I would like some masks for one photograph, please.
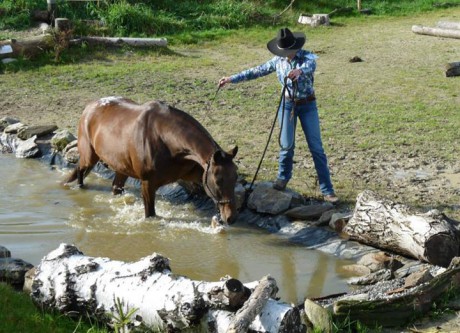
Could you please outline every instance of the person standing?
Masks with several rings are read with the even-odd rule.
[[[320,189],[325,201],[335,203],[339,200],[334,191],[326,155],[323,148],[320,129],[320,124],[314,88],[314,76],[317,56],[309,51],[302,49],[307,37],[301,32],[292,32],[287,27],[279,30],[278,35],[267,43],[268,50],[275,56],[264,64],[248,69],[228,77],[224,77],[219,80],[219,88],[229,83],[235,84],[244,81],[255,79],[276,72],[277,77],[283,88],[284,95],[278,111],[278,120],[281,127],[279,161],[279,165],[277,178],[273,184],[273,188],[281,191],[285,189],[292,176],[294,151],[295,147],[295,132],[298,118],[300,123],[313,159],[319,182]]]

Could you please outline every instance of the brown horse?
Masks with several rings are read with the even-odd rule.
[[[88,104],[84,110],[79,123],[78,134],[78,149],[80,156],[79,163],[65,182],[70,183],[78,179],[79,186],[83,186],[83,179],[100,159],[116,172],[112,185],[113,194],[120,194],[128,177],[140,179],[146,217],[155,216],[155,193],[159,187],[176,181],[180,179],[195,182],[202,182],[207,195],[216,203],[223,221],[229,224],[233,223],[237,214],[234,190],[237,179],[237,168],[233,161],[238,150],[236,146],[231,152],[224,152],[200,123],[188,114],[156,100],[140,105],[131,100],[120,97],[106,97]]]

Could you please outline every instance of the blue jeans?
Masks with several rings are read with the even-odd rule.
[[[319,181],[320,190],[323,195],[333,194],[334,190],[332,184],[326,155],[324,151],[321,138],[319,116],[316,101],[308,102],[304,105],[296,106],[291,102],[286,100],[284,118],[282,122],[283,108],[282,102],[278,114],[278,120],[281,127],[281,122],[282,124],[280,140],[281,146],[279,157],[278,179],[288,180],[292,177],[293,161],[295,146],[295,135],[297,119],[299,119],[312,157]],[[293,116],[290,115],[294,106],[294,112]]]

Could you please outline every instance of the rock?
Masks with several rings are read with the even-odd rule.
[[[36,270],[35,267],[33,267],[25,273],[24,280],[23,291],[29,294],[32,292],[32,286],[35,275]]]
[[[6,248],[0,245],[0,258],[7,258],[11,257],[11,255],[10,251]]]
[[[38,146],[35,141],[37,137],[33,135],[33,137],[25,141],[19,142],[17,147],[16,149],[15,156],[18,158],[33,158],[38,157],[42,154]]]
[[[14,134],[18,133],[18,131],[22,129],[27,127],[28,126],[20,122],[16,122],[18,123],[14,123],[8,126],[4,129],[4,133],[10,134]]]
[[[6,116],[0,119],[0,131],[2,131],[7,127],[10,125],[17,123],[19,123],[19,120],[15,118]]]
[[[391,271],[395,271],[403,266],[403,264],[393,256],[387,253],[382,251],[374,252],[365,255],[359,259],[357,263],[364,266],[369,267],[372,272],[375,272],[384,269],[390,269]]]
[[[305,220],[315,220],[321,217],[322,214],[327,211],[333,209],[334,205],[327,203],[323,204],[304,205],[300,206],[290,209],[284,213],[287,216],[294,219]]]
[[[248,201],[248,207],[255,210],[259,213],[267,213],[272,215],[276,215],[284,212],[290,207],[293,195],[286,191],[280,191],[273,189],[270,183],[261,183],[257,185],[250,195]]]
[[[5,282],[12,285],[16,287],[20,286],[22,287],[24,283],[24,279],[25,273],[33,267],[33,265],[20,259],[8,258],[0,258],[0,281]]]
[[[363,265],[353,264],[349,265],[347,265],[343,266],[343,269],[352,274],[359,276],[369,275],[371,272],[371,270],[367,267]]]
[[[336,213],[331,216],[331,221],[330,219],[329,225],[332,229],[339,233],[342,232],[343,229],[348,222],[351,217],[352,217],[352,213],[351,212],[347,212],[345,213]]]
[[[317,221],[316,224],[316,226],[321,227],[329,225],[329,223],[333,214],[337,213],[338,212],[334,209],[330,209],[332,210],[325,211]]]
[[[65,153],[64,158],[68,163],[76,164],[77,163],[79,159],[79,155],[78,148],[76,147],[70,149]]]
[[[314,328],[324,333],[328,333],[333,332],[332,327],[331,317],[329,311],[312,301],[307,298],[304,303],[304,310],[306,314],[308,321],[312,324]]]
[[[431,267],[431,265],[425,263],[415,262],[409,262],[409,263],[398,269],[394,272],[395,279],[396,278],[402,278],[407,276],[415,272]]]
[[[404,287],[406,288],[410,288],[420,284],[425,283],[433,279],[433,277],[429,269],[423,269],[425,270],[418,271],[411,274],[405,279]]]
[[[69,144],[70,143],[75,141],[76,140],[75,136],[69,131],[67,130],[60,130],[55,133],[55,134],[51,139],[51,145],[55,150],[59,151],[63,151]]]
[[[378,282],[390,280],[392,277],[392,273],[390,269],[381,269],[381,270],[371,273],[365,276],[353,278],[349,279],[348,282],[349,284],[358,285],[370,285],[378,283]]]
[[[246,198],[246,191],[244,187],[241,183],[237,182],[236,186],[235,187],[235,196],[237,209],[240,210],[240,209],[243,205]]]
[[[34,136],[39,137],[41,137],[49,134],[53,132],[59,128],[55,125],[41,125],[37,126],[30,126],[23,128],[20,129],[17,133],[18,137],[23,140],[25,140],[29,139]]]

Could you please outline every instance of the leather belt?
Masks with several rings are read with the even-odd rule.
[[[316,100],[315,94],[313,94],[305,98],[300,99],[296,99],[295,98],[294,103],[296,106],[303,105],[307,104],[308,102],[312,102]]]

